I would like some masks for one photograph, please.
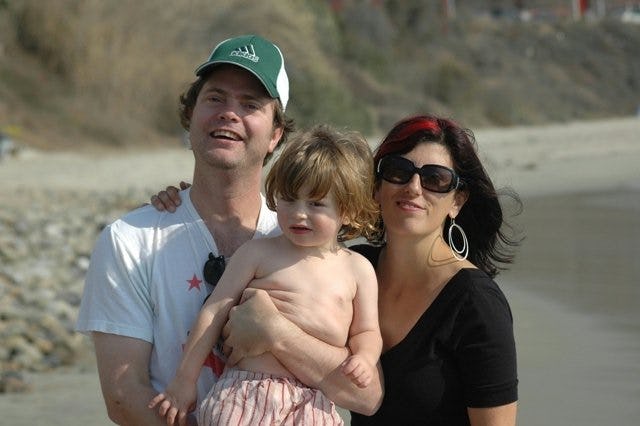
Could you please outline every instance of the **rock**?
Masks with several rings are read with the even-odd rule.
[[[0,374],[0,394],[5,393],[22,393],[30,391],[32,387],[25,379],[23,374],[19,372],[15,371],[10,371]]]
[[[16,392],[28,390],[28,385],[22,379],[22,372],[44,371],[74,364],[91,350],[89,338],[75,332],[74,328],[84,284],[84,278],[89,266],[90,254],[98,234],[103,227],[124,213],[139,206],[148,198],[148,194],[124,189],[121,193],[36,190],[14,191],[10,202],[0,203],[0,342],[0,371],[10,372],[0,377],[0,392]]]

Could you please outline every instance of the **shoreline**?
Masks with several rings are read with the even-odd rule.
[[[563,193],[598,191],[615,188],[640,188],[636,170],[640,152],[640,116],[615,119],[565,123],[536,126],[479,129],[474,131],[479,155],[497,187],[506,185],[514,188],[522,197],[533,197]],[[28,150],[17,155],[0,161],[0,182],[11,182],[8,193],[37,189],[94,192],[107,191],[148,190],[150,195],[167,186],[177,184],[180,180],[191,181],[193,158],[191,152],[176,139],[176,147],[115,150],[91,152],[44,152]],[[379,141],[374,137],[368,137],[374,150]]]

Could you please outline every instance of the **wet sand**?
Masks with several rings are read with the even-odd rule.
[[[640,334],[640,265],[636,259],[640,249],[640,191],[604,192],[536,198],[527,200],[522,220],[527,236],[514,268],[498,278],[509,299],[514,313],[519,366],[520,390],[519,424],[527,426],[566,425],[637,425],[640,417]]]
[[[515,320],[520,382],[519,426],[568,425],[636,425],[640,416],[640,298],[640,263],[635,259],[640,250],[640,177],[637,165],[640,161],[640,120],[627,119],[532,128],[486,130],[477,133],[480,150],[497,185],[511,185],[524,197],[525,211],[515,222],[527,236],[512,269],[496,278],[510,300]],[[1,424],[109,425],[101,399],[97,377],[90,358],[81,369],[29,376],[34,388],[31,393],[0,395]],[[86,186],[96,189],[112,186],[121,188],[135,181],[155,189],[184,178],[180,173],[190,169],[188,154],[171,152],[170,155],[137,156],[134,161],[106,157],[110,179],[106,181],[96,172],[79,182],[77,174],[65,180],[59,177],[54,180],[56,187]],[[46,162],[35,162],[37,173],[29,169],[29,160],[14,166],[0,165],[0,182],[10,176],[25,185],[45,167],[55,163],[55,156],[48,156]],[[79,170],[70,166],[74,159],[64,155],[65,170]],[[142,158],[149,158],[145,167],[141,167]],[[92,170],[101,170],[92,160]],[[172,176],[166,170],[176,171]]]

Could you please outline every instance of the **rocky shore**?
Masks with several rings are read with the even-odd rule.
[[[42,152],[24,148],[0,160],[0,181],[3,185],[0,198],[0,393],[29,392],[31,385],[27,377],[31,374],[90,364],[93,356],[89,337],[74,332],[75,323],[91,253],[97,235],[104,226],[123,214],[147,201],[152,193],[188,177],[192,169],[192,153],[178,146],[174,149],[139,151]]]
[[[22,379],[21,371],[39,372],[75,364],[88,349],[88,338],[73,331],[92,248],[99,230],[126,211],[139,206],[148,195],[142,191],[108,192],[76,192],[65,190],[26,189],[4,200],[0,215],[0,342],[0,392],[26,391],[29,387]]]

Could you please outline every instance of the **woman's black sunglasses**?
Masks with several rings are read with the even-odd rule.
[[[447,193],[463,186],[464,182],[460,178],[453,170],[445,166],[429,164],[423,166],[419,168],[415,166],[413,162],[403,157],[391,155],[386,156],[379,160],[376,171],[378,176],[388,182],[396,184],[405,184],[409,182],[415,173],[419,174],[420,182],[423,188],[436,193]]]

